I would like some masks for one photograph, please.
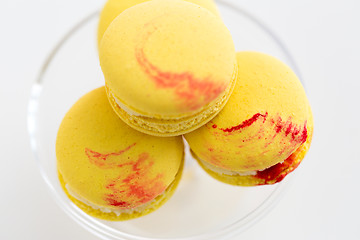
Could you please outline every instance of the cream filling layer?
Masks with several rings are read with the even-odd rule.
[[[220,168],[202,160],[199,158],[197,158],[201,163],[205,167],[211,171],[221,174],[233,176],[252,176],[256,175],[258,171],[233,171],[221,168]]]
[[[217,103],[221,104],[225,101],[224,99],[227,95],[227,91],[220,95],[219,96],[219,97],[212,102],[203,107],[196,111],[191,113],[192,114],[188,116],[186,115],[180,115],[176,117],[167,117],[163,116],[161,117],[159,116],[155,117],[151,117],[147,115],[139,113],[134,110],[131,109],[121,102],[121,100],[114,95],[108,87],[108,90],[118,107],[127,113],[128,115],[138,117],[152,118],[154,119],[159,118],[165,120],[175,120],[185,118],[191,118],[195,116],[199,113],[206,110],[208,107],[209,106],[215,104],[213,103]]]
[[[234,71],[230,82],[225,91],[211,102],[197,110],[189,113],[180,114],[176,116],[168,116],[154,115],[150,116],[145,113],[141,113],[137,110],[132,109],[127,106],[118,98],[115,95],[107,85],[106,86],[109,96],[113,97],[113,102],[115,102],[118,106],[122,110],[132,117],[132,116],[137,117],[142,117],[150,119],[157,119],[174,121],[178,120],[187,119],[192,119],[193,122],[198,116],[198,114],[202,113],[206,115],[211,115],[220,111],[228,100],[235,86],[238,72],[238,67],[236,62],[234,66]]]
[[[124,104],[123,104],[109,89],[110,93],[118,106],[130,115],[135,116],[142,116],[146,117],[147,116],[138,113],[130,109]]]
[[[119,216],[122,214],[127,213],[125,214],[130,214],[134,212],[142,212],[149,207],[152,203],[156,201],[156,198],[146,203],[134,208],[130,209],[119,209],[109,208],[97,205],[90,202],[84,198],[74,192],[68,184],[66,184],[65,187],[70,195],[79,201],[85,204],[86,205],[91,207],[96,210],[100,210],[101,212],[108,213],[113,213]],[[158,197],[165,194],[166,190],[163,193],[158,196],[156,197]]]

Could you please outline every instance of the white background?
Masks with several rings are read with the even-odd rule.
[[[315,133],[312,147],[306,159],[297,171],[297,177],[289,190],[276,207],[261,221],[241,235],[241,239],[360,239],[360,181],[358,176],[360,167],[360,112],[360,59],[360,1],[354,0],[271,0],[228,0],[236,3],[265,22],[286,44],[298,64],[304,78],[315,117]],[[26,125],[26,114],[31,85],[35,79],[43,62],[50,51],[62,36],[77,22],[104,4],[102,0],[0,0],[0,157],[0,239],[33,239],[40,240],[55,239],[97,239],[70,219],[55,203],[41,177],[30,149]]]

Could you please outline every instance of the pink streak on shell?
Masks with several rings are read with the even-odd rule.
[[[135,143],[120,151],[112,153],[99,153],[87,148],[85,149],[85,153],[91,163],[102,169],[125,168],[130,168],[130,170],[120,171],[122,174],[115,178],[109,180],[105,187],[111,192],[104,195],[104,199],[109,205],[123,209],[131,209],[146,203],[152,200],[165,191],[166,187],[162,180],[163,178],[163,174],[158,174],[152,178],[150,176],[154,162],[150,157],[148,153],[140,153],[135,161],[133,158],[124,156],[124,154],[137,144]]]
[[[158,29],[150,24],[145,24],[144,34],[138,38],[142,39],[135,49],[135,56],[138,63],[143,71],[156,85],[159,89],[171,89],[182,103],[179,107],[181,109],[197,110],[216,99],[227,88],[226,84],[213,81],[208,77],[203,79],[195,77],[193,73],[189,72],[180,72],[162,71],[159,67],[154,65],[146,56],[144,49],[149,37]]]

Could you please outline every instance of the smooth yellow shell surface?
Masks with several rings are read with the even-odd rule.
[[[183,117],[191,116],[223,98],[225,93],[230,91],[230,86],[236,76],[236,59],[234,45],[230,33],[219,18],[201,6],[181,0],[154,0],[139,4],[126,10],[113,21],[106,31],[100,45],[99,54],[101,67],[104,74],[106,84],[119,103],[129,113],[152,118],[165,119],[177,119]]]
[[[222,169],[238,172],[245,172],[263,170],[285,160],[303,144],[305,143],[309,135],[309,125],[312,130],[312,113],[305,92],[298,78],[288,66],[273,57],[261,53],[251,52],[241,52],[237,54],[238,68],[238,79],[234,90],[227,104],[217,116],[201,128],[184,136],[189,143],[192,150],[198,158]]]
[[[75,103],[63,119],[58,132],[56,146],[57,166],[63,182],[67,184],[73,194],[100,208],[115,209],[132,209],[152,201],[158,196],[164,193],[168,187],[173,183],[182,165],[183,157],[183,143],[181,137],[161,138],[147,135],[134,130],[120,120],[114,112],[108,102],[104,86],[88,93]]]
[[[99,45],[104,33],[112,21],[121,13],[125,10],[131,7],[141,3],[149,1],[150,0],[108,0],[104,6],[101,12],[99,21],[98,30],[98,37],[97,35],[98,45]],[[184,0],[201,6],[207,9],[216,15],[219,15],[217,8],[213,0]]]

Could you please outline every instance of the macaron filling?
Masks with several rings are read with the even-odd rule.
[[[304,155],[307,151],[309,147],[311,139],[301,146],[292,154],[288,158],[283,161],[263,170],[244,172],[231,171],[221,168],[220,168],[202,160],[193,153],[194,158],[197,160],[201,167],[211,175],[219,180],[229,184],[247,186],[274,184],[279,182],[283,180],[289,173],[293,171],[298,167],[302,160]]]
[[[181,168],[177,174],[176,174],[175,178],[166,189],[162,193],[151,200],[141,205],[134,208],[120,208],[106,207],[95,204],[87,200],[83,197],[76,193],[74,191],[69,185],[70,184],[65,184],[64,189],[67,193],[69,195],[84,204],[90,207],[95,210],[98,210],[104,213],[112,213],[116,215],[116,216],[120,216],[121,214],[125,214],[129,215],[135,213],[141,213],[148,209],[154,208],[153,207],[153,205],[164,200],[168,197],[168,194],[171,194],[176,188],[181,177],[182,171],[182,165]]]
[[[227,102],[236,84],[237,72],[237,67],[236,65],[231,82],[227,88],[218,98],[190,116],[182,115],[170,117],[160,116],[154,115],[153,118],[128,107],[115,95],[106,84],[105,87],[109,101],[112,107],[119,117],[127,124],[140,131],[151,135],[162,136],[175,136],[187,133],[200,127],[218,114],[223,108]]]
[[[70,195],[79,201],[95,210],[99,210],[104,213],[113,213],[119,216],[123,213],[132,214],[130,213],[137,212],[141,212],[144,210],[156,200],[154,199],[140,206],[130,209],[122,208],[124,209],[117,209],[100,206],[92,203],[74,192],[68,184],[66,184],[65,187],[69,194]]]
[[[126,112],[128,115],[142,117],[150,119],[158,119],[164,121],[175,121],[189,118],[191,119],[201,114],[205,113],[209,115],[213,114],[219,111],[223,108],[221,107],[220,109],[216,106],[224,106],[228,100],[235,86],[237,77],[237,64],[235,64],[233,73],[228,85],[223,92],[218,95],[215,99],[204,106],[195,110],[186,113],[174,115],[163,115],[146,113],[139,110],[131,107],[127,105],[118,97],[116,95],[109,86],[105,84],[106,91],[109,99],[113,99],[113,101],[117,106],[119,108]]]
[[[132,116],[145,116],[143,115],[142,115],[134,111],[129,108],[124,104],[112,93],[110,89],[108,89],[109,93],[111,96],[115,101],[118,107],[122,109],[128,114]]]
[[[191,151],[191,153],[195,159],[196,159],[206,168],[213,172],[224,175],[235,176],[254,176],[256,175],[258,171],[233,171],[218,167],[205,161],[204,161],[198,157]]]

